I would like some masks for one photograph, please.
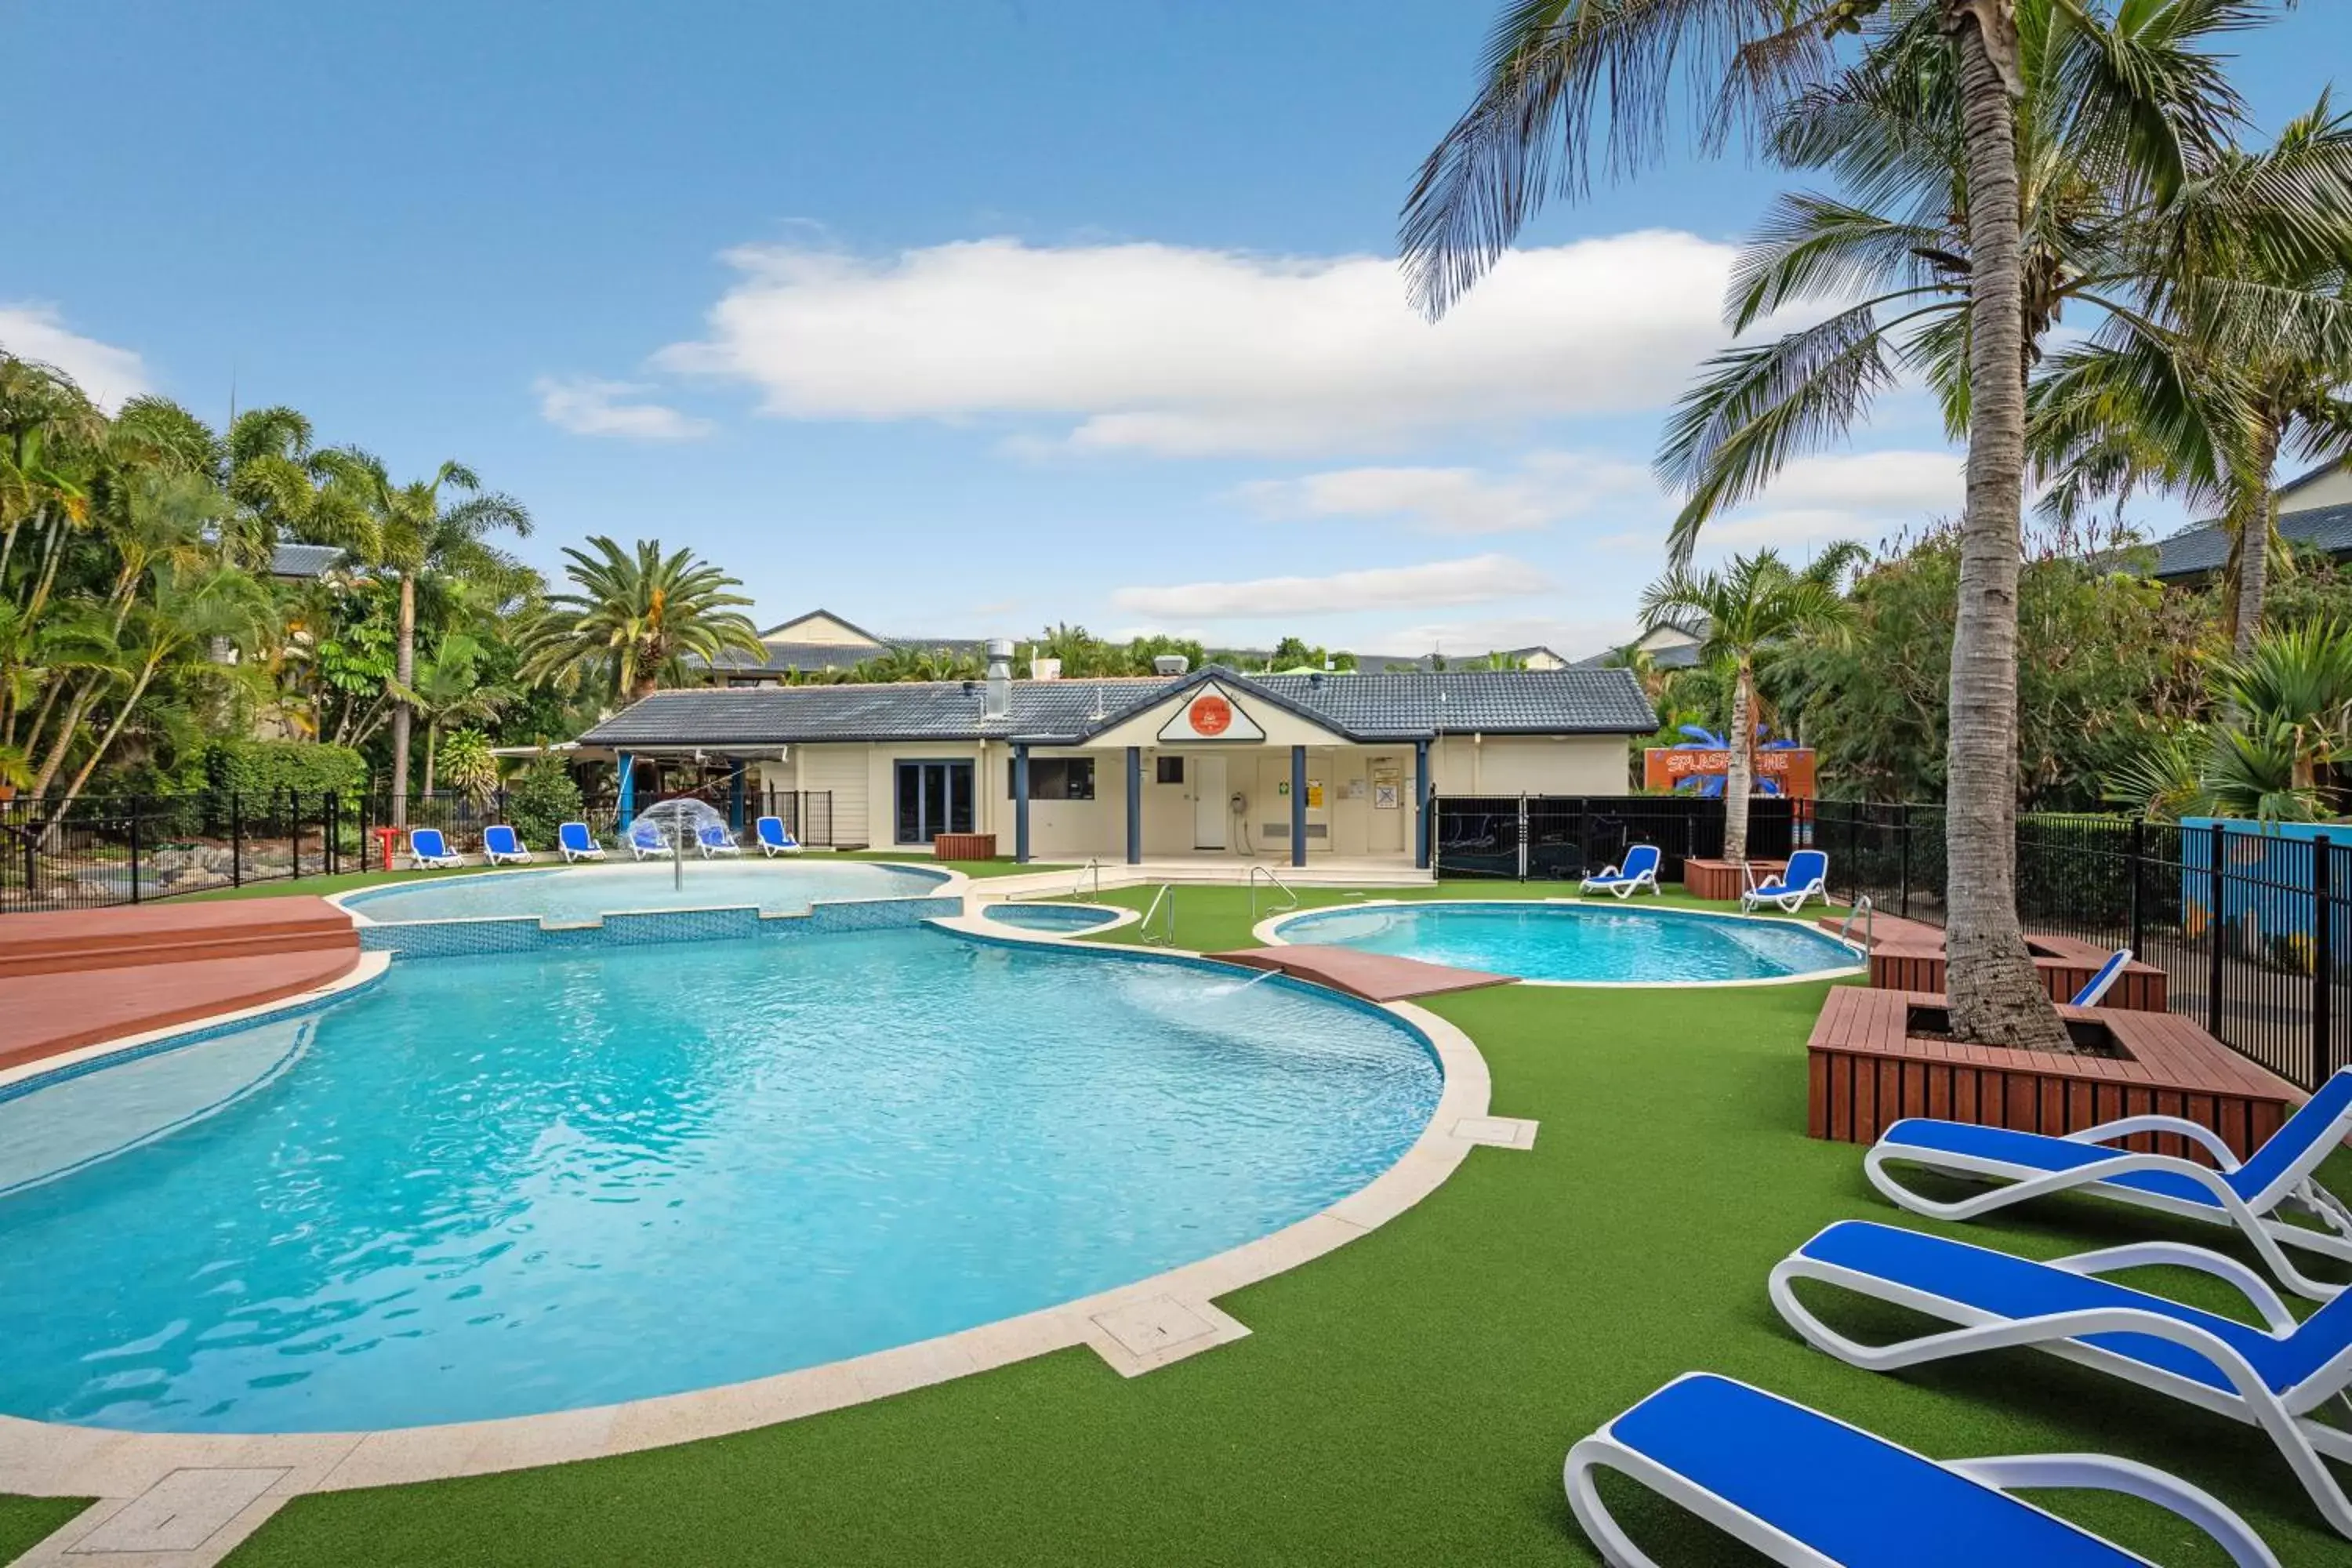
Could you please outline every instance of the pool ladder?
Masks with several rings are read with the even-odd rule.
[[[1140,922],[1139,939],[1143,945],[1175,946],[1176,890],[1172,883],[1163,883],[1154,896]],[[1159,933],[1154,933],[1153,924],[1155,918],[1160,918]],[[1166,914],[1160,919],[1163,907]]]
[[[1269,868],[1252,862],[1246,878],[1251,901],[1251,919],[1254,926],[1258,919],[1258,879],[1262,876],[1285,896],[1286,902],[1268,907],[1267,914],[1284,913],[1299,907],[1299,899],[1296,892]]]
[[[1850,941],[1850,934],[1857,920],[1862,923],[1864,933],[1863,943],[1865,952],[1874,949],[1874,903],[1868,894],[1858,895],[1846,919],[1842,922],[1838,934],[1842,942]]]
[[[1087,892],[1090,876],[1094,899],[1099,902],[1101,891],[1101,873],[1104,863],[1098,858],[1090,858],[1080,869],[1072,889],[1071,897],[1075,899]]]

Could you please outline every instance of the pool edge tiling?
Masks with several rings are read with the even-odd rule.
[[[1441,1017],[1409,1004],[1351,1004],[1388,1015],[1421,1037],[1436,1058],[1443,1079],[1437,1106],[1416,1141],[1368,1184],[1307,1217],[1217,1254],[1073,1301],[835,1362],[733,1384],[588,1408],[380,1431],[239,1435],[143,1432],[48,1423],[0,1415],[0,1492],[134,1500],[179,1470],[266,1467],[279,1472],[249,1508],[250,1526],[296,1495],[506,1470],[630,1452],[774,1425],[1085,1344],[1124,1375],[1134,1376],[1247,1334],[1247,1329],[1214,1306],[1215,1299],[1298,1266],[1356,1239],[1416,1205],[1448,1179],[1474,1147],[1530,1148],[1534,1125],[1490,1117],[1487,1066],[1468,1037]],[[1124,955],[1112,949],[1112,959],[1223,967],[1189,950]],[[68,1529],[77,1533],[118,1510],[102,1502]],[[971,933],[979,941],[1031,946],[1029,937]]]

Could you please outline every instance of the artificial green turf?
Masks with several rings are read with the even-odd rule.
[[[7,1563],[60,1528],[88,1506],[89,1500],[0,1496],[0,1563]]]
[[[1555,1564],[1595,1562],[1562,1498],[1559,1465],[1573,1440],[1680,1372],[1703,1367],[1750,1379],[1937,1456],[2090,1449],[2142,1458],[2212,1489],[2250,1518],[2288,1563],[2352,1563],[2352,1547],[2328,1533],[2267,1443],[2252,1431],[2025,1352],[1895,1377],[1869,1375],[1808,1349],[1781,1324],[1764,1294],[1769,1268],[1823,1223],[1843,1216],[1900,1218],[1865,1186],[1857,1148],[1806,1139],[1803,1042],[1826,988],[1818,984],[1702,991],[1495,988],[1432,1004],[1477,1040],[1494,1073],[1496,1113],[1541,1120],[1533,1152],[1478,1149],[1437,1193],[1381,1230],[1307,1266],[1223,1299],[1252,1336],[1129,1382],[1079,1350],[762,1431],[564,1468],[298,1500],[230,1559],[236,1568],[289,1565],[1013,1563]],[[2043,1256],[2180,1229],[2110,1205],[2075,1200],[2042,1205],[2024,1221],[1969,1227],[1970,1237]],[[2065,1494],[2049,1501],[2171,1568],[2223,1561],[2154,1509],[2099,1495]],[[1734,1564],[1747,1559],[1666,1510],[1616,1486],[1624,1517],[1665,1563]],[[1232,942],[1235,915],[1187,888],[1181,916],[1206,946]]]

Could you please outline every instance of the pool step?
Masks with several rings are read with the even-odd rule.
[[[325,949],[222,959],[212,963],[139,965],[110,970],[95,978],[86,972],[61,972],[0,980],[0,1072],[100,1042],[297,996],[344,977],[362,958],[355,947],[348,951]]]
[[[1207,954],[1213,960],[1263,971],[1275,971],[1373,1002],[1385,1002],[1516,983],[1515,976],[1454,967],[1336,945],[1289,944]]]
[[[357,955],[357,931],[348,914],[322,900],[309,896],[160,905],[12,916],[0,924],[0,979],[117,968],[337,951]]]

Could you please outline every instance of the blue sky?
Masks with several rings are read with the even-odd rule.
[[[296,405],[328,442],[360,441],[407,473],[455,456],[531,506],[541,528],[521,552],[552,571],[560,545],[595,532],[692,545],[745,580],[763,625],[819,604],[887,634],[1025,632],[1057,618],[1115,635],[1165,628],[1240,644],[1284,634],[1389,653],[1547,642],[1579,656],[1625,636],[1672,510],[1645,472],[1664,406],[1712,347],[1722,267],[1781,175],[1743,163],[1681,162],[1546,216],[1492,281],[1439,327],[1419,324],[1386,258],[1410,174],[1465,100],[1492,5],[1453,0],[981,0],[890,6],[563,4],[79,3],[0,5],[11,65],[12,211],[33,216],[0,251],[0,346],[64,363],[102,391],[159,390],[218,420],[231,403]],[[1899,402],[1851,452],[1810,464],[1722,531],[1723,546],[1882,536],[1957,508],[1958,467],[1916,405]],[[2242,41],[2239,79],[2266,126],[2309,102],[2352,42],[2352,14],[2318,3]]]

